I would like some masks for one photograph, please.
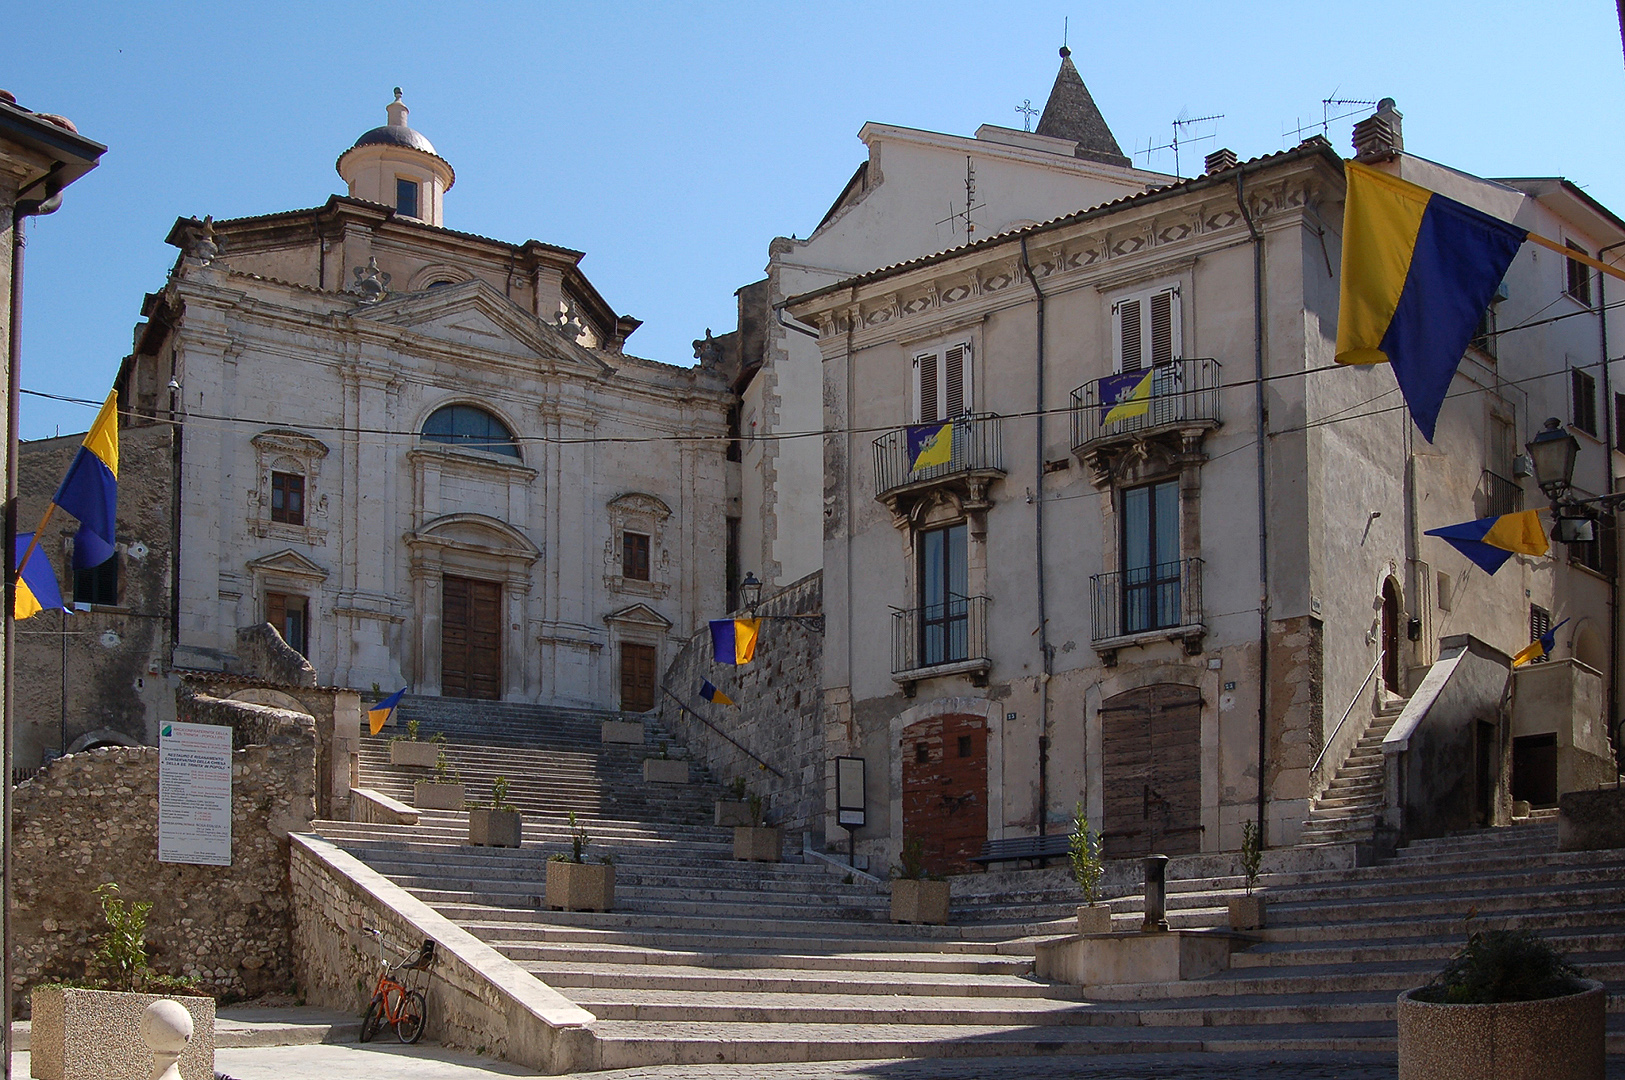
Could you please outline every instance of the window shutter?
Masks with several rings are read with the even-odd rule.
[[[1150,298],[1150,345],[1151,361],[1152,365],[1168,363],[1181,355],[1181,327],[1178,291],[1171,289],[1153,294]]]
[[[944,351],[944,407],[941,414],[943,419],[957,417],[967,410],[968,400],[965,383],[967,347],[963,344],[957,344]]]
[[[916,383],[916,415],[918,423],[929,423],[939,419],[938,402],[938,356],[935,352],[917,355],[915,359]]]
[[[1119,370],[1124,372],[1141,370],[1142,356],[1141,302],[1139,298],[1120,300],[1117,305],[1118,345]]]

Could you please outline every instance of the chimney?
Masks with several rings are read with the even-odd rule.
[[[1393,98],[1383,98],[1378,104],[1376,113],[1355,125],[1353,132],[1353,144],[1356,151],[1356,160],[1365,163],[1390,160],[1403,151],[1402,114],[1398,111]]]
[[[1238,164],[1238,159],[1236,154],[1228,148],[1222,148],[1207,155],[1204,160],[1204,166],[1205,172],[1210,174],[1234,167]]]

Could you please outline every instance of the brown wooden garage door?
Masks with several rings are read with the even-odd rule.
[[[501,697],[501,591],[498,583],[445,575],[443,580],[442,645],[442,692],[445,696],[497,700]]]
[[[901,739],[903,839],[921,841],[927,870],[934,873],[965,872],[976,868],[967,860],[978,853],[987,840],[987,723],[982,716],[953,714],[928,718],[906,727]]]
[[[1200,800],[1201,695],[1198,689],[1174,684],[1158,684],[1123,693],[1105,701],[1101,707],[1104,814],[1102,828],[1107,857],[1130,857],[1156,853],[1177,855],[1197,852],[1201,847]]]

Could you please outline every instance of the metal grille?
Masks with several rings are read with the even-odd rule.
[[[988,660],[987,635],[987,612],[990,599],[985,596],[966,597],[954,596],[944,602],[893,612],[893,657],[892,670],[894,674],[942,665],[977,660]]]
[[[961,473],[977,471],[1003,471],[1000,416],[992,414],[968,414],[953,421],[952,454],[948,462],[914,471],[908,451],[907,427],[886,433],[873,442],[877,497],[907,485]]]
[[[1145,430],[1196,422],[1219,423],[1220,363],[1212,358],[1190,358],[1157,365],[1152,372],[1151,394],[1147,409],[1142,413],[1105,422],[1104,418],[1113,403],[1100,400],[1100,379],[1084,384],[1072,392],[1072,447],[1077,449],[1098,441]]]
[[[1192,558],[1155,564],[1147,567],[1095,575],[1091,578],[1092,640],[1096,642],[1141,633],[1200,624],[1202,559]]]
[[[1483,474],[1483,482],[1487,500],[1486,518],[1517,512],[1522,509],[1522,489],[1519,482],[1486,469]]]

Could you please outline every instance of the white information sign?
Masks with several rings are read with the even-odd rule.
[[[160,730],[159,786],[159,862],[231,866],[232,752],[232,728],[224,726],[177,723],[163,724]]]

